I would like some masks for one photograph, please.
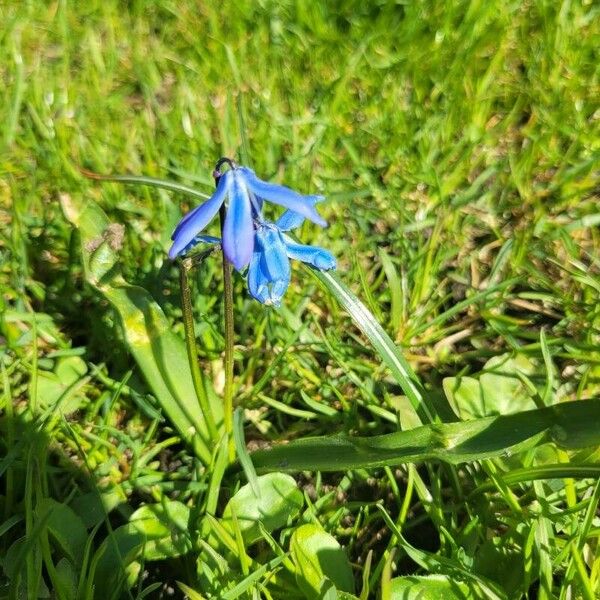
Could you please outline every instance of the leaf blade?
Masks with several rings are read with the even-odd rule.
[[[411,430],[370,437],[351,437],[340,435],[306,438],[252,453],[252,460],[257,472],[263,472],[274,469],[291,472],[301,470],[332,471],[389,466],[432,459],[438,459],[454,464],[479,460],[518,452],[546,442],[554,442],[563,448],[576,449],[600,444],[600,432],[596,426],[600,416],[600,400],[586,400],[559,404],[554,406],[511,414],[452,423],[424,425]]]

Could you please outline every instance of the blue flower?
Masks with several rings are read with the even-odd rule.
[[[265,305],[280,306],[282,298],[289,285],[291,273],[289,258],[299,260],[321,270],[327,270],[336,268],[336,260],[328,251],[319,247],[299,244],[284,233],[302,224],[304,217],[296,212],[288,209],[276,223],[261,221],[256,223],[255,241],[253,254],[249,265],[247,277],[249,291],[252,296]]]
[[[238,271],[248,265],[253,255],[255,242],[254,219],[260,217],[263,201],[276,203],[298,214],[300,219],[306,218],[324,227],[326,223],[315,210],[315,203],[323,197],[302,195],[284,186],[268,183],[258,178],[252,170],[246,167],[240,167],[227,159],[220,159],[215,172],[217,183],[216,191],[207,201],[184,216],[174,231],[172,237],[173,242],[168,256],[173,259],[187,251],[195,240],[217,213],[225,201],[228,201],[227,211],[222,233],[224,254]],[[225,161],[232,167],[222,175],[217,169]]]

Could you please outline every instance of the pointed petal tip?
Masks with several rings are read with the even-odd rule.
[[[230,260],[228,257],[228,259],[237,271],[240,272],[249,264],[250,260],[242,257],[234,257],[234,260]]]
[[[173,261],[180,255],[183,250],[177,242],[175,241],[171,246],[168,252],[168,258]]]
[[[327,254],[320,254],[315,262],[315,267],[321,270],[331,270],[337,268],[337,262],[335,258],[331,254],[327,253]]]
[[[249,265],[253,254],[253,239],[251,245],[236,245],[224,240],[223,243],[223,248],[226,259],[230,262],[237,271],[240,272]]]

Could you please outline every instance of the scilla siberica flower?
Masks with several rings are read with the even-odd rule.
[[[225,201],[228,202],[226,216],[222,231],[222,243],[225,256],[238,271],[248,265],[253,255],[255,241],[254,218],[261,213],[263,200],[276,203],[322,226],[327,226],[325,222],[316,211],[314,206],[321,196],[304,196],[284,186],[268,183],[259,179],[251,169],[237,165],[229,159],[221,159],[218,163],[214,174],[217,181],[216,191],[207,201],[184,216],[172,234],[173,243],[169,251],[169,256],[172,260],[186,251],[194,240],[215,216]],[[230,169],[221,175],[219,169],[225,163],[229,163]]]
[[[283,295],[289,286],[291,273],[290,258],[299,260],[321,270],[328,270],[336,267],[336,260],[329,252],[321,248],[297,243],[285,233],[300,226],[306,217],[322,226],[326,224],[316,211],[315,206],[324,197],[315,195],[303,196],[285,187],[264,182],[258,179],[250,169],[236,166],[228,159],[220,159],[214,174],[217,181],[217,191],[208,201],[184,217],[175,230],[172,237],[174,243],[169,253],[171,258],[185,254],[199,243],[222,244],[226,256],[239,272],[249,263],[247,274],[248,287],[251,295],[262,303],[268,305],[279,306]],[[228,210],[223,231],[223,240],[199,233],[219,209],[230,190]],[[262,216],[262,204],[265,199],[289,208],[275,223],[264,220]],[[219,166],[227,161],[232,168],[224,174],[219,173]],[[248,213],[250,221],[250,234],[247,219]]]

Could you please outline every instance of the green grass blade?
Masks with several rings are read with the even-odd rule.
[[[242,409],[238,407],[234,412],[233,419],[234,428],[233,432],[236,451],[239,461],[243,468],[247,479],[253,491],[256,498],[260,498],[260,488],[257,476],[249,454],[247,450],[244,437],[243,420],[243,416]]]
[[[515,470],[502,474],[502,482],[508,486],[515,485],[521,483],[531,481],[549,479],[562,479],[566,478],[581,479],[589,478],[600,479],[600,464],[577,464],[559,463],[554,464],[531,467]],[[471,495],[481,493],[495,489],[495,484],[490,482],[476,488]]]
[[[328,290],[348,313],[356,325],[368,338],[383,361],[387,365],[395,379],[399,383],[415,410],[422,411],[428,420],[433,421],[434,409],[428,405],[421,385],[416,375],[396,345],[366,307],[341,280],[337,273],[330,271],[318,271],[314,269],[309,270]]]
[[[290,471],[310,470],[333,471],[396,465],[435,458],[455,464],[515,453],[548,442],[553,442],[562,448],[571,449],[587,447],[600,444],[600,431],[597,426],[600,415],[600,400],[588,400],[559,404],[555,406],[507,415],[482,418],[464,422],[426,425],[411,430],[366,438],[340,435],[306,438],[252,453],[252,461],[257,471],[279,470]]]
[[[285,556],[278,556],[267,563],[256,569],[232,588],[232,589],[222,594],[222,600],[234,600],[249,590],[249,588],[259,582],[261,578],[266,577],[284,561]]]
[[[126,184],[143,185],[164,189],[175,192],[181,193],[204,200],[208,199],[210,196],[186,185],[167,180],[143,176],[127,175],[105,175],[92,172],[81,168],[81,172],[88,178],[101,181],[114,182]]]

